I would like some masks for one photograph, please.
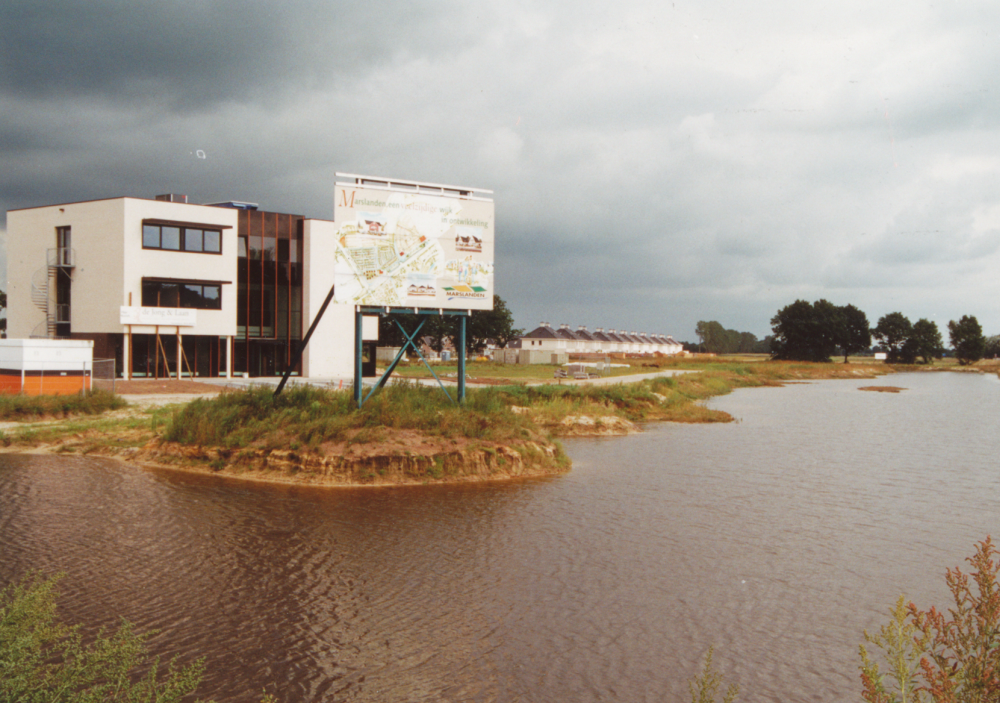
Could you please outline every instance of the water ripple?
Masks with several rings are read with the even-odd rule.
[[[861,382],[840,381],[741,391],[711,402],[743,422],[717,426],[652,426],[634,437],[566,442],[577,466],[567,477],[482,486],[444,486],[355,491],[256,486],[218,479],[152,472],[87,458],[0,456],[0,585],[34,568],[64,572],[62,614],[92,631],[127,617],[142,629],[159,629],[150,644],[156,653],[210,658],[201,695],[221,701],[255,701],[264,687],[286,701],[652,701],[680,699],[710,643],[727,678],[739,683],[747,700],[837,701],[857,697],[856,645],[902,591],[924,605],[944,603],[943,569],[958,564],[987,532],[1000,535],[997,378],[951,374],[896,376],[907,391],[894,395],[856,392]]]

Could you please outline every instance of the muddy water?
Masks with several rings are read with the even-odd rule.
[[[264,688],[284,701],[679,701],[702,653],[714,643],[717,663],[751,701],[839,701],[858,698],[856,651],[862,629],[876,627],[900,591],[924,605],[944,603],[943,569],[958,564],[987,533],[1000,536],[1000,383],[995,377],[914,373],[891,378],[906,391],[896,395],[858,392],[870,382],[834,381],[737,392],[712,403],[740,418],[740,423],[711,426],[658,425],[635,437],[566,442],[576,466],[568,476],[503,485],[335,491],[269,487],[159,473],[87,458],[0,456],[0,584],[34,568],[64,572],[62,613],[95,629],[125,616],[143,629],[159,628],[151,644],[156,652],[207,656],[209,669],[200,694],[221,701],[256,701]]]

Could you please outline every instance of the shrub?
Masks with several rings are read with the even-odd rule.
[[[14,395],[0,394],[0,419],[17,421],[34,419],[45,416],[93,415],[123,407],[128,404],[121,397],[106,391],[96,389],[91,391],[70,395],[49,395],[31,396],[22,394]]]
[[[92,643],[85,646],[77,626],[69,627],[56,621],[55,588],[59,577],[46,578],[33,574],[16,584],[5,588],[0,594],[0,703],[21,703],[27,701],[57,701],[70,703],[154,700],[163,703],[178,703],[197,688],[204,670],[204,660],[199,660],[187,666],[179,666],[174,658],[165,673],[160,671],[156,657],[151,660],[145,649],[146,635],[136,634],[126,620],[110,637],[101,631]],[[146,671],[141,677],[136,677],[136,671]]]
[[[700,675],[694,678],[688,682],[692,703],[715,703],[715,696],[723,680],[722,675],[712,667],[712,660],[714,648],[710,646],[706,656],[706,660]],[[738,686],[730,683],[723,698],[723,703],[733,703],[738,693]]]
[[[870,657],[864,645],[860,646],[862,697],[871,703],[883,703],[933,701],[937,703],[986,703],[1000,700],[1000,587],[996,581],[1000,564],[996,558],[1000,554],[988,537],[977,545],[975,554],[967,559],[972,568],[971,575],[963,574],[958,567],[946,570],[946,582],[954,600],[954,608],[948,608],[947,615],[933,607],[924,612],[901,597],[892,611],[892,620],[875,637],[865,632],[865,640],[881,649],[890,670],[888,675],[880,674],[878,663]],[[890,687],[886,687],[886,675],[896,683]]]

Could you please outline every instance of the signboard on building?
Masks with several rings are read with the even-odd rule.
[[[137,307],[133,306],[120,306],[120,324],[125,325],[170,326],[196,326],[196,310],[183,308]]]
[[[363,305],[419,308],[488,310],[493,308],[494,252],[494,206],[490,191],[350,175],[337,173],[337,177],[350,178],[348,182],[337,181],[335,192],[336,237],[334,269],[336,302]]]

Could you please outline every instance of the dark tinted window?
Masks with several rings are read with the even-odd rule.
[[[221,254],[221,232],[217,230],[204,230],[200,228],[185,228],[176,226],[144,224],[142,234],[143,248],[150,249],[159,249],[175,251],[198,252]]]
[[[216,310],[221,309],[221,286],[217,284],[194,284],[178,282],[144,281],[142,285],[142,305],[146,307],[173,307],[197,309]]]
[[[203,231],[199,229],[184,228],[184,249],[187,251],[195,251],[199,252],[203,250]]]
[[[143,225],[143,248],[159,248],[160,244],[160,227],[153,225]]]
[[[221,234],[219,231],[211,230],[204,230],[204,251],[212,253],[221,253]]]
[[[180,250],[180,228],[176,227],[161,227],[161,248],[171,250]]]

